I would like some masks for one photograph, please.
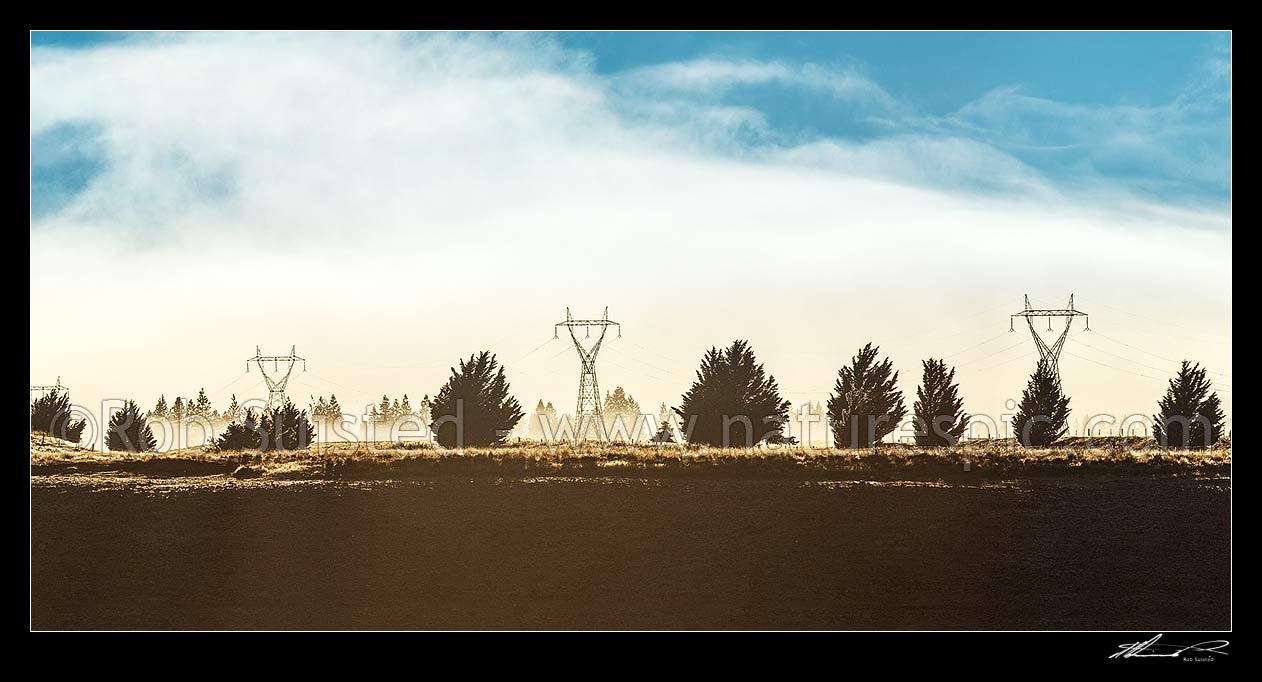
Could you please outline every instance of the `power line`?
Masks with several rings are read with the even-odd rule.
[[[671,370],[664,368],[658,366],[621,351],[616,348],[611,347],[611,350],[621,356],[633,361],[667,374],[677,375],[677,373]]]
[[[1192,328],[1183,326],[1176,323],[1164,320],[1158,320],[1123,309],[1115,307],[1103,302],[1097,302],[1104,307],[1119,312],[1132,317],[1149,321],[1167,327],[1172,327],[1199,334],[1202,330]],[[1229,342],[1192,339],[1207,343],[1225,344]]]
[[[961,368],[966,367],[1007,352],[1009,351],[1026,345],[1026,341],[1019,341],[1016,343],[1008,346],[1002,349],[977,358],[960,363],[955,366]]]
[[[1124,346],[1159,359],[1178,364],[1183,361],[1177,360],[1160,355],[1143,349],[1133,345],[1113,338],[1096,331],[1096,335],[1107,340]],[[1231,376],[1224,373],[1206,370],[1207,373],[1227,377]]]
[[[956,352],[942,356],[942,359],[952,358],[999,339],[1005,337],[1007,333],[1001,332],[995,336],[972,345]]]

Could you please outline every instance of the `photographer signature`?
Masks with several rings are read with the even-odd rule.
[[[1110,659],[1123,658],[1140,658],[1159,657],[1176,658],[1182,656],[1185,652],[1200,653],[1212,655],[1216,654],[1229,655],[1222,649],[1230,643],[1226,640],[1212,640],[1185,646],[1157,643],[1163,635],[1159,634],[1146,641],[1119,645],[1120,650],[1109,657]]]

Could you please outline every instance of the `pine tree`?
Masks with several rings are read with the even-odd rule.
[[[1154,416],[1154,436],[1159,444],[1166,447],[1202,447],[1214,444],[1222,435],[1225,417],[1217,394],[1212,391],[1212,385],[1207,376],[1207,370],[1184,359],[1176,376],[1170,379],[1166,394],[1158,403],[1159,413]]]
[[[320,396],[313,410],[312,416],[316,419],[321,420],[327,420],[332,416],[330,412],[330,407],[322,395]]]
[[[902,393],[897,388],[898,372],[892,370],[892,362],[887,358],[879,363],[875,362],[880,349],[868,343],[853,357],[850,365],[841,368],[828,402],[828,411],[832,424],[834,442],[837,447],[868,448],[878,442],[897,427],[906,414]]]
[[[404,394],[402,398],[402,402],[400,403],[399,414],[405,417],[413,417],[415,414],[410,404],[407,394]]]
[[[32,431],[45,434],[78,444],[87,423],[85,419],[74,420],[68,393],[53,390],[32,402],[30,413],[30,427]]]
[[[432,405],[432,401],[428,394],[424,394],[422,399],[418,407],[418,413],[423,423],[428,423],[431,421]]]
[[[736,340],[726,349],[711,348],[704,356],[695,381],[683,396],[676,412],[692,429],[687,436],[689,443],[725,447],[745,447],[764,441],[778,443],[792,440],[783,436],[783,430],[789,419],[790,401],[781,398],[774,376],[766,374],[764,366],[758,363],[747,341]]]
[[[192,416],[209,417],[212,410],[211,404],[203,388],[200,388],[195,402],[190,400],[189,415]]]
[[[215,443],[215,450],[222,451],[258,450],[262,447],[262,432],[253,411],[246,411],[243,422],[239,421],[234,421],[227,426],[224,433]]]
[[[969,416],[962,411],[962,400],[958,396],[958,387],[954,382],[955,368],[948,370],[944,361],[932,359],[922,361],[923,369],[922,383],[917,389],[917,398],[913,407],[916,429],[915,439],[918,444],[924,446],[954,446],[967,428]]]
[[[115,451],[141,452],[150,451],[156,448],[157,443],[144,415],[134,401],[128,400],[125,404],[123,409],[115,413],[110,419],[106,442],[109,449]]]
[[[288,450],[303,450],[315,441],[315,430],[309,419],[308,413],[304,410],[300,410],[287,397],[284,404],[263,413],[260,423],[260,427],[264,440],[261,450],[265,451]]]
[[[170,416],[173,420],[178,421],[182,420],[185,415],[185,405],[183,399],[178,395],[173,404],[170,412]]]
[[[160,395],[158,402],[150,413],[151,416],[166,419],[169,415],[169,409],[166,401],[164,395]]]
[[[393,417],[391,404],[389,399],[384,393],[382,399],[376,412],[378,416],[377,421],[383,422],[390,421]]]
[[[1026,447],[1046,447],[1067,433],[1069,398],[1063,395],[1061,385],[1055,372],[1047,362],[1040,361],[1023,394],[1013,425],[1018,441]]]
[[[663,443],[671,443],[675,442],[675,438],[670,420],[670,413],[666,404],[662,402],[659,410],[658,421],[659,427],[656,433],[652,438],[652,442]]]
[[[621,428],[617,430],[622,434],[629,435],[631,430],[635,428],[640,416],[640,405],[619,385],[611,393],[607,393],[605,402],[602,409],[606,423],[606,431],[612,436],[615,431],[615,425],[621,423]]]
[[[546,418],[545,403],[541,399],[537,401],[533,414],[530,415],[528,426],[528,437],[535,439],[541,440],[545,438],[544,422]]]
[[[392,421],[405,416],[400,401],[396,398],[390,407],[389,420]]]
[[[519,404],[509,393],[509,386],[504,370],[489,351],[484,351],[459,362],[459,369],[452,368],[450,377],[433,399],[431,407],[433,420],[430,427],[439,443],[445,448],[490,446],[501,443],[524,416]]]
[[[226,409],[222,415],[225,420],[230,422],[235,421],[241,418],[241,409],[235,396],[235,394],[232,394],[229,406]]]
[[[331,394],[326,414],[327,414],[328,418],[340,423],[343,417],[342,409],[335,395],[336,394]]]

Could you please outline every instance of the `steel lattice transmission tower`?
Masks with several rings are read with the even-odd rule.
[[[306,371],[305,359],[296,355],[296,346],[291,347],[291,353],[286,356],[263,356],[256,345],[256,356],[246,360],[246,368],[248,373],[250,361],[256,363],[269,390],[267,409],[271,410],[283,404],[285,400],[285,388],[295,365],[300,360],[303,364],[303,371]],[[265,369],[264,362],[273,361],[274,371],[281,378],[277,379],[268,375]],[[287,368],[281,377],[279,368],[282,363],[288,363]]]
[[[1082,315],[1085,319],[1085,331],[1090,331],[1088,314],[1074,309],[1073,293],[1071,294],[1067,308],[1061,309],[1035,309],[1031,308],[1028,294],[1025,294],[1025,309],[1010,316],[1010,332],[1015,332],[1014,323],[1015,317],[1024,317],[1037,346],[1039,351],[1041,360],[1049,363],[1053,373],[1059,382],[1059,372],[1058,363],[1061,352],[1074,318]],[[1048,325],[1048,332],[1052,331],[1052,317],[1065,317],[1065,325],[1064,329],[1054,343],[1050,346],[1041,338],[1032,321],[1036,317],[1047,317]]]
[[[558,338],[558,327],[566,327],[577,350],[581,365],[581,370],[575,418],[574,439],[579,440],[584,439],[591,420],[595,420],[597,433],[601,440],[608,440],[603,419],[601,396],[595,369],[596,358],[609,326],[618,326],[618,337],[622,338],[620,324],[608,319],[608,309],[606,305],[603,318],[599,320],[573,320],[568,306],[566,312],[566,321],[554,325],[554,338]],[[591,327],[599,327],[599,335],[591,348],[585,348],[575,333],[575,327],[584,327],[586,332],[585,338],[591,338]]]
[[[60,392],[64,392],[68,389],[60,384],[60,377],[58,376],[55,385],[31,386],[30,389],[32,394],[39,393],[41,398],[43,394],[55,391]]]

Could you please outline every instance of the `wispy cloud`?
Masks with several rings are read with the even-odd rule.
[[[877,84],[861,74],[854,68],[831,68],[815,64],[792,65],[776,61],[699,59],[636,68],[618,75],[616,80],[619,84],[645,91],[721,94],[738,87],[774,84],[803,88],[884,110],[900,109],[899,103]]]

